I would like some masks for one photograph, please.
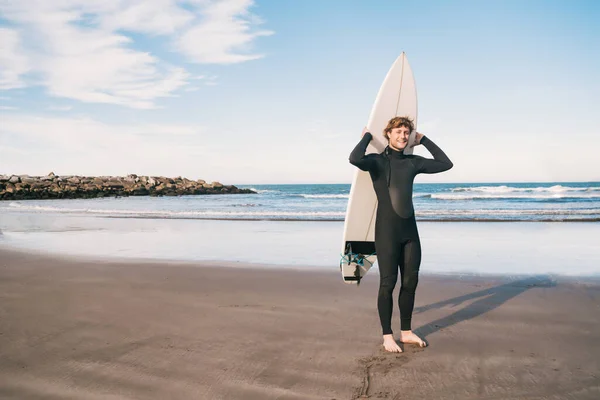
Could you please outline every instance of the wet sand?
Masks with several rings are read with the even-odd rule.
[[[11,399],[448,399],[600,399],[600,286],[597,281],[542,276],[517,278],[421,275],[412,327],[431,344],[424,349],[406,345],[402,354],[385,353],[381,347],[380,327],[376,307],[378,275],[370,273],[359,287],[343,284],[338,272],[265,268],[228,263],[102,261],[35,254],[0,249],[0,399]],[[399,332],[398,311],[396,307],[392,326]]]

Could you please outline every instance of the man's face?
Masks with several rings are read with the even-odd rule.
[[[392,129],[388,136],[389,140],[389,144],[393,149],[398,151],[402,150],[407,146],[410,134],[409,128],[402,126],[401,127]]]

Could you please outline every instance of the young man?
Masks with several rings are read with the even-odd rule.
[[[406,117],[395,117],[389,121],[383,133],[389,144],[382,153],[365,155],[367,147],[372,138],[371,133],[364,129],[362,139],[350,154],[349,162],[370,174],[378,201],[375,231],[375,243],[380,273],[380,286],[378,294],[378,308],[383,334],[383,347],[390,352],[398,352],[402,351],[394,339],[391,324],[393,305],[392,293],[396,284],[399,270],[401,275],[401,286],[398,301],[401,319],[400,342],[416,344],[424,348],[427,344],[411,330],[411,322],[421,258],[421,249],[412,200],[413,180],[418,173],[438,173],[451,169],[453,164],[440,148],[423,134],[417,132],[415,145],[423,144],[435,159],[429,159],[416,155],[406,155],[402,152],[408,144],[410,133],[415,129],[412,120]]]

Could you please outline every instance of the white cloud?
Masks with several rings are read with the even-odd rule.
[[[70,111],[72,108],[72,106],[50,106],[49,105],[48,110],[53,111]]]
[[[218,85],[217,78],[218,80],[218,76],[209,76],[205,81],[205,85],[210,86],[214,86]]]
[[[166,34],[171,34],[176,32],[194,20],[195,14],[179,6],[177,0],[143,0],[141,1],[125,1],[113,2],[113,5],[107,12],[102,14],[101,23],[104,28],[111,30],[122,30],[146,33],[151,35]]]
[[[218,76],[214,75],[210,76],[203,75],[199,75],[192,78],[190,78],[194,80],[203,81],[196,84],[201,85],[210,86],[214,86],[218,85],[217,78],[218,80]],[[186,92],[194,92],[202,89],[199,85],[194,87],[190,87],[185,89]]]
[[[262,58],[263,54],[251,53],[252,42],[258,37],[272,35],[273,31],[265,30],[254,30],[253,26],[262,23],[259,19],[247,10],[255,3],[251,0],[222,0],[220,1],[199,1],[198,3],[204,6],[202,11],[203,19],[200,23],[190,28],[181,36],[177,42],[179,50],[188,56],[191,60],[201,63],[232,64]]]
[[[20,49],[20,39],[17,30],[6,28],[0,28],[0,89],[10,89],[23,87],[24,83],[21,78],[22,75],[29,71],[29,62]]]
[[[200,126],[167,124],[108,124],[90,118],[44,117],[21,114],[11,114],[3,117],[0,126],[0,156],[4,173],[45,174],[52,170],[57,173],[87,174],[92,175],[137,173],[158,175],[165,174],[176,176],[185,173],[183,167],[198,166],[209,151],[205,145],[204,128]]]
[[[262,22],[247,11],[254,3],[250,0],[226,0],[216,1],[190,0],[186,2],[179,0],[66,0],[56,1],[22,0],[18,1],[0,0],[0,16],[11,23],[12,29],[4,28],[0,32],[0,90],[25,86],[22,75],[30,71],[35,72],[36,82],[29,80],[28,85],[39,84],[45,86],[52,95],[86,102],[116,104],[136,108],[155,108],[157,99],[173,95],[193,78],[182,66],[172,65],[160,59],[154,54],[137,49],[130,33],[143,34],[152,37],[163,35],[193,62],[226,64],[256,59],[262,55],[250,53],[252,42],[256,37],[271,34],[269,31],[256,31],[252,27]]]
[[[17,107],[9,106],[0,106],[0,110],[15,110],[19,109]]]
[[[91,145],[101,145],[112,142],[118,143],[131,142],[138,145],[150,137],[164,135],[164,141],[172,140],[174,136],[179,137],[193,135],[202,132],[202,127],[190,125],[140,124],[131,125],[123,124],[108,124],[86,117],[68,118],[42,117],[31,115],[14,114],[4,119],[0,129],[0,134],[18,134],[20,138],[33,138],[51,143],[62,142],[66,144],[69,149],[83,147]]]

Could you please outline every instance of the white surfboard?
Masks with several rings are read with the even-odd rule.
[[[359,284],[361,279],[376,261],[376,253],[374,241],[375,222],[377,206],[377,200],[369,173],[356,168],[356,170],[351,187],[345,221],[343,236],[342,257],[340,263],[340,268],[344,282],[352,284]],[[383,135],[383,130],[390,119],[396,116],[407,116],[414,120],[415,131],[411,132],[409,142],[404,151],[405,154],[412,154],[413,150],[410,146],[414,144],[417,121],[417,99],[416,88],[412,71],[403,52],[394,62],[383,82],[373,106],[367,126],[373,137],[367,149],[366,154],[382,152],[388,144],[387,140]],[[355,144],[360,140],[360,134],[352,138]]]

